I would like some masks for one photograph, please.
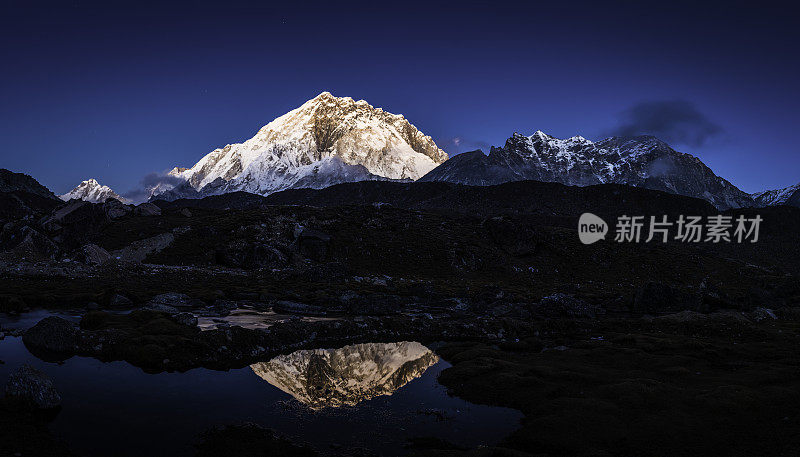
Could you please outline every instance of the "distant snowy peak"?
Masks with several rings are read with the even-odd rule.
[[[264,195],[291,187],[310,187],[364,179],[418,179],[446,160],[448,155],[436,146],[431,137],[425,135],[401,115],[396,115],[374,107],[363,100],[356,101],[349,97],[336,97],[326,91],[261,128],[254,137],[242,143],[229,145],[211,152],[189,169],[174,168],[168,175],[186,180],[197,191],[220,178],[225,184],[218,192],[247,191]]]
[[[101,185],[94,179],[90,179],[80,183],[80,184],[69,192],[60,196],[61,200],[68,201],[72,199],[77,199],[95,203],[102,203],[111,198],[116,199],[124,203],[130,203],[130,201],[119,195],[107,186]]]
[[[800,183],[785,188],[754,193],[752,196],[758,206],[792,205],[796,206],[800,206]]]
[[[721,209],[755,205],[751,197],[715,174],[696,157],[675,151],[665,143],[652,136],[612,137],[595,143],[579,135],[562,140],[536,130],[530,137],[515,132],[502,148],[492,147],[488,156],[473,153],[457,162],[458,156],[424,176],[420,181],[444,181],[464,184],[487,185],[517,180],[534,180],[583,186],[606,183],[624,184],[706,199]]]

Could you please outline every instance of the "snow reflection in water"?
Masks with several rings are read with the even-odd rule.
[[[54,434],[65,441],[76,454],[86,456],[189,456],[195,453],[194,445],[200,433],[210,427],[245,422],[253,422],[272,429],[296,442],[309,445],[325,453],[332,449],[363,448],[388,456],[405,454],[404,447],[412,437],[434,437],[471,447],[496,443],[517,428],[522,415],[516,410],[478,405],[448,395],[446,389],[436,381],[439,373],[450,366],[422,344],[409,342],[359,344],[336,349],[300,351],[249,367],[225,371],[195,369],[182,373],[149,374],[125,362],[105,363],[92,358],[76,357],[57,363],[42,361],[27,351],[20,337],[7,335],[0,343],[0,387],[6,383],[8,375],[25,363],[29,363],[52,378],[63,399],[62,408],[49,426]],[[15,317],[0,314],[0,327],[25,329],[49,313],[42,311]],[[79,316],[63,312],[63,316],[75,321]]]
[[[417,342],[400,342],[396,343],[371,343],[351,345],[336,349],[301,350],[290,354],[276,357],[268,362],[260,362],[250,366],[258,376],[312,408],[351,406],[381,395],[390,395],[409,382],[421,376],[431,366],[440,360],[430,349]]]

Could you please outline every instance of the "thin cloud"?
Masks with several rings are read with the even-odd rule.
[[[153,172],[146,175],[142,178],[138,187],[122,195],[124,197],[135,202],[139,202],[146,201],[150,196],[150,191],[160,185],[168,185],[174,187],[183,184],[184,179],[162,173],[157,173]]]
[[[723,129],[698,110],[692,103],[684,100],[673,100],[669,101],[651,101],[639,103],[621,113],[619,126],[606,132],[606,136],[623,136],[652,135],[671,144],[680,144],[695,147],[703,146],[711,139],[722,133]]]

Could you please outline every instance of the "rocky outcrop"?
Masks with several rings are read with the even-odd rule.
[[[174,235],[171,233],[163,233],[149,238],[133,242],[128,246],[122,249],[111,252],[111,256],[116,259],[121,261],[136,262],[143,262],[148,255],[161,251],[171,245],[174,240]]]
[[[158,206],[148,202],[137,205],[133,210],[134,214],[140,216],[157,216],[161,215],[161,210]]]
[[[104,249],[100,247],[95,244],[87,244],[82,247],[79,254],[81,258],[85,263],[92,264],[102,264],[111,259],[111,255]]]
[[[109,307],[112,309],[122,309],[132,307],[133,303],[130,299],[120,294],[114,294],[109,301]]]
[[[43,234],[36,230],[27,226],[23,226],[19,231],[18,236],[23,238],[11,251],[15,256],[28,259],[50,259],[55,258],[56,254],[60,252],[59,248],[53,241]]]
[[[30,347],[39,350],[54,353],[68,354],[74,351],[77,342],[76,338],[77,332],[76,328],[67,320],[55,316],[51,316],[41,320],[23,334],[23,342]]]
[[[113,198],[109,198],[102,204],[102,208],[108,218],[111,220],[117,219],[125,216],[131,213],[132,210],[131,207],[125,204],[119,200]]]
[[[198,318],[191,313],[185,312],[179,312],[172,316],[176,323],[187,326],[192,327],[196,327],[198,323]]]
[[[23,192],[36,195],[51,200],[58,200],[58,197],[48,189],[30,176],[22,173],[17,173],[4,169],[0,169],[0,193]]]
[[[173,292],[167,292],[169,293],[160,294],[154,297],[148,302],[148,306],[157,306],[159,305],[174,308],[190,308],[202,306],[205,304],[201,301],[192,299],[185,294]]]
[[[41,409],[51,409],[59,406],[62,400],[51,379],[46,374],[26,364],[10,375],[9,380],[5,388],[5,393],[6,397],[21,401],[33,407]]]

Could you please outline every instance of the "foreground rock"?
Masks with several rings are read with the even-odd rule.
[[[36,349],[54,353],[68,354],[73,352],[76,346],[76,339],[77,331],[73,325],[67,320],[57,317],[52,316],[43,319],[23,334],[23,342],[28,346]]]
[[[198,301],[194,301],[186,295],[180,293],[170,292],[168,293],[160,294],[152,298],[148,304],[151,305],[162,305],[177,308],[190,308],[196,305],[202,306],[204,303]]]
[[[114,294],[109,301],[109,307],[113,309],[122,309],[132,307],[133,303],[130,299],[120,294]]]
[[[111,259],[111,255],[104,249],[100,247],[95,244],[87,244],[82,247],[79,255],[81,259],[86,263],[91,264],[101,264]]]
[[[10,376],[9,380],[5,388],[5,395],[10,398],[18,400],[24,403],[40,409],[47,409],[54,408],[60,405],[62,400],[51,379],[44,373],[26,364]]]
[[[46,318],[27,332],[26,344],[33,349],[68,349],[67,354],[89,356],[104,360],[123,360],[152,372],[188,370],[197,367],[217,369],[239,368],[284,353],[300,349],[343,346],[347,344],[373,342],[458,340],[463,339],[498,342],[510,340],[535,333],[535,326],[529,322],[520,322],[513,319],[434,319],[429,315],[413,316],[359,317],[337,320],[306,321],[299,318],[277,323],[266,329],[247,329],[235,326],[202,331],[197,327],[195,317],[188,313],[171,314],[157,311],[140,309],[123,315],[97,311],[88,312],[83,318],[77,331],[60,318]],[[51,335],[46,329],[63,336],[49,340],[44,334]]]
[[[134,214],[142,216],[157,216],[161,215],[161,209],[157,206],[151,203],[146,202],[138,205],[133,209]]]
[[[174,315],[173,318],[177,324],[188,326],[191,327],[196,327],[198,324],[198,318],[192,314],[187,312],[181,312]]]
[[[758,324],[743,318],[740,312],[704,314],[686,311],[654,319],[611,319],[594,321],[583,335],[572,325],[552,334],[563,350],[543,350],[536,344],[497,345],[476,343],[449,343],[437,349],[438,354],[452,365],[437,378],[452,394],[469,401],[518,409],[525,414],[519,429],[498,444],[504,451],[485,449],[485,454],[423,454],[428,455],[644,456],[658,457],[685,456],[795,456],[800,448],[797,432],[800,422],[800,378],[786,374],[800,370],[800,360],[796,356],[800,338],[796,321],[769,320]]]

